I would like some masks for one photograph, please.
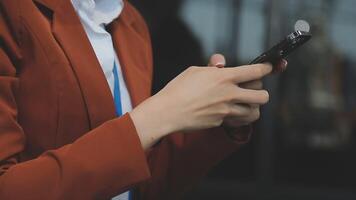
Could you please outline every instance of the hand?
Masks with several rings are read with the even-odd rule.
[[[246,104],[244,105],[239,105],[245,107],[245,109],[251,109],[250,116],[247,116],[247,118],[233,117],[229,117],[225,118],[223,124],[228,127],[233,128],[238,128],[242,126],[250,124],[252,122],[251,119],[259,119],[260,115],[260,105]],[[226,64],[226,61],[223,55],[217,54],[216,54],[211,57],[209,64],[209,66],[214,66],[219,68],[223,68]],[[245,83],[241,83],[240,86],[242,88],[254,90],[262,90],[263,88],[263,84],[262,80],[255,80]],[[282,72],[286,70],[288,64],[286,60],[281,60],[274,68],[273,72],[278,73]]]
[[[147,100],[133,110],[130,114],[144,147],[151,146],[162,137],[176,131],[187,131],[201,129],[205,129],[219,126],[223,123],[224,119],[230,117],[242,119],[247,122],[255,121],[255,116],[250,113],[255,111],[243,105],[262,105],[268,102],[269,98],[268,92],[264,90],[257,90],[245,89],[239,86],[239,84],[255,80],[259,80],[272,71],[272,66],[268,64],[253,65],[222,69],[210,67],[190,67],[173,80],[163,89],[157,94]]]

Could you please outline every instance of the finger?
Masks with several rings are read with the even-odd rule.
[[[228,117],[225,119],[225,123],[230,126],[235,127],[243,125],[246,125],[252,123],[256,121],[260,118],[260,109],[258,108],[252,108],[248,114],[243,116],[232,116]]]
[[[210,66],[214,66],[219,68],[223,68],[226,64],[226,61],[224,56],[220,54],[215,54],[210,58],[209,65]]]
[[[246,89],[256,90],[260,90],[263,89],[263,82],[260,80],[255,80],[257,81],[252,81],[245,83],[243,83],[239,84],[240,87]]]
[[[260,109],[258,108],[254,109],[253,109],[248,116],[243,117],[239,119],[242,124],[250,124],[256,121],[260,118]]]
[[[274,67],[273,73],[280,73],[286,70],[287,69],[288,61],[284,59],[283,59],[279,61]]]
[[[250,105],[246,104],[231,104],[231,111],[229,115],[229,117],[245,117],[249,115],[250,115],[251,112],[253,108]]]
[[[227,77],[231,78],[234,82],[238,83],[242,83],[261,79],[265,76],[271,73],[272,69],[273,69],[272,65],[268,63],[263,63],[265,64],[259,64],[242,66],[238,67],[230,68],[226,68],[224,69]]]
[[[262,105],[266,104],[269,100],[269,93],[265,90],[254,90],[239,88],[237,88],[233,101],[233,103],[252,104]]]

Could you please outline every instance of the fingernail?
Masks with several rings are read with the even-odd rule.
[[[219,62],[214,65],[219,68],[224,68],[225,64],[226,63]]]

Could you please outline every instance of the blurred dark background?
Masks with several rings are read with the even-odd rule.
[[[271,95],[271,102],[263,108],[262,118],[255,126],[255,132],[251,142],[219,165],[196,187],[186,196],[185,200],[201,199],[208,200],[212,199],[275,200],[356,200],[356,88],[354,83],[356,73],[356,0],[130,0],[142,13],[147,21],[151,30],[155,61],[154,84],[153,92],[157,92],[170,80],[191,65],[205,65],[212,54],[218,52],[226,55],[229,66],[237,66],[247,63],[294,30],[294,23],[301,18],[311,23],[311,31],[314,37],[311,42],[288,58],[290,64],[287,72],[267,78],[264,83]]]

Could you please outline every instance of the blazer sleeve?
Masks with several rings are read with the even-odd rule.
[[[176,133],[164,139],[151,150],[148,154],[148,160],[151,172],[151,179],[143,184],[140,189],[140,196],[143,199],[180,199],[183,194],[208,173],[214,166],[237,150],[240,146],[248,141],[248,137],[244,137],[242,140],[229,137],[223,128],[215,128],[212,129],[190,133]]]
[[[133,123],[128,114],[108,122],[86,134],[73,143],[54,150],[48,151],[35,159],[24,162],[19,162],[19,155],[24,149],[26,141],[25,134],[17,120],[16,92],[19,86],[19,80],[16,76],[16,65],[22,58],[17,44],[12,36],[3,16],[0,11],[0,199],[31,199],[35,200],[42,199],[101,199],[111,197],[124,191],[136,184],[149,178],[150,174],[145,153],[142,148]]]

